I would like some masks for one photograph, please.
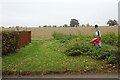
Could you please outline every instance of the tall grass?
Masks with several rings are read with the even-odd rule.
[[[102,36],[102,41],[103,43],[113,45],[118,46],[118,35],[112,32],[105,34]]]
[[[71,35],[73,34],[66,35],[62,33],[54,32],[52,35],[54,39],[58,40],[62,43],[63,43],[70,40],[71,39],[76,37],[76,35]]]
[[[108,63],[113,63],[113,64],[118,62],[117,53],[119,52],[117,51],[118,45],[118,35],[114,34],[116,33],[110,33],[112,32],[102,35],[102,48],[99,48],[91,44],[90,45],[90,40],[91,40],[96,36],[92,35],[90,36],[80,35],[76,36],[72,35],[73,36],[69,35],[65,35],[61,33],[56,33],[56,31],[53,35],[54,39],[58,40],[62,41],[61,40],[65,42],[62,44],[66,46],[65,54],[68,56],[77,56],[87,54],[94,56],[94,58],[99,59],[104,59],[108,61]],[[67,41],[67,45],[66,43]]]

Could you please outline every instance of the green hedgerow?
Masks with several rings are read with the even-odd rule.
[[[17,34],[18,36],[17,32],[13,31],[3,31],[2,34],[2,55],[6,55],[16,50],[17,48],[17,42],[18,44],[17,39]]]

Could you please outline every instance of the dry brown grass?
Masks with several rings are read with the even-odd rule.
[[[92,30],[91,29],[95,28],[93,27],[66,27],[62,28],[28,28],[27,30],[32,32],[32,39],[35,38],[41,38],[46,39],[51,38],[53,33],[56,32],[58,32],[66,34],[73,34],[77,35],[81,34],[88,35],[95,34],[95,30],[90,31]],[[104,34],[110,32],[115,32],[117,35],[118,31],[118,27],[116,26],[114,27],[101,27],[99,28],[101,32],[101,34]],[[4,28],[6,29],[2,29],[5,30],[15,30],[15,28]],[[20,30],[26,30],[24,28],[20,28]]]

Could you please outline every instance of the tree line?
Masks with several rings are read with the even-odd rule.
[[[51,25],[38,26],[39,28],[44,27],[82,27],[80,26],[85,27],[86,26],[87,27],[91,27],[93,26],[89,24],[89,23],[85,25],[85,24],[80,25],[79,21],[76,19],[71,19],[69,25],[67,24],[62,25],[64,26]],[[117,20],[113,19],[114,20],[111,19],[110,18],[106,24],[109,26],[115,26],[119,25]],[[20,28],[24,28],[19,26],[18,26],[14,27],[18,29],[17,30]],[[11,28],[13,27],[8,27]],[[4,28],[4,27],[3,26],[3,28]],[[26,28],[27,30],[27,27]]]
[[[71,18],[70,23],[69,25],[65,24],[63,26],[59,26],[55,25],[51,26],[44,25],[43,27],[78,27],[82,26],[83,27],[88,26],[86,27],[91,27],[93,26],[89,24],[83,25],[85,24],[80,25],[79,21],[76,19],[72,19]],[[107,21],[109,22],[105,23],[109,26],[117,26],[118,24],[117,20],[113,20],[111,19]],[[40,25],[39,27],[41,27]]]

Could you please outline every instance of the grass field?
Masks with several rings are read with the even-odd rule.
[[[92,56],[94,55],[89,54],[89,52],[86,54],[83,53],[82,55],[74,56],[67,56],[64,52],[77,42],[78,44],[82,45],[82,43],[86,45],[84,48],[88,48],[93,49],[93,54],[95,50],[96,51],[98,51],[94,53],[99,56],[99,49],[96,49],[96,47],[89,44],[89,41],[95,36],[84,36],[80,35],[76,37],[72,36],[67,38],[67,35],[65,38],[63,34],[63,36],[57,39],[38,39],[33,38],[31,43],[28,45],[20,49],[16,52],[12,54],[7,56],[3,56],[2,63],[2,65],[3,75],[8,74],[6,75],[13,74],[23,75],[28,74],[41,74],[52,73],[56,73],[75,72],[84,72],[82,73],[91,72],[99,72],[97,73],[104,72],[117,72],[117,70],[116,65],[108,64],[106,59],[97,59]],[[111,33],[108,37],[109,39],[107,39],[108,42],[103,42],[102,44],[103,46],[101,50],[102,52],[106,51],[116,51],[117,49],[117,48],[116,44],[112,45],[108,43],[112,43],[108,40],[111,39],[113,43],[116,42],[116,37],[113,39],[114,36],[111,36]],[[114,52],[112,52],[113,55]],[[111,38],[109,38],[110,36]],[[86,44],[87,42],[87,46]]]
[[[54,50],[56,46],[57,48],[59,43],[58,41],[54,41],[46,40],[48,41],[38,40],[33,40],[31,44],[17,51],[17,53],[7,56],[3,57],[3,72],[7,72],[4,74],[9,74],[10,72],[14,74],[19,74],[20,71],[22,75],[23,74],[29,74],[29,72],[34,74],[34,72],[38,72],[42,74],[53,72],[54,73],[68,72],[83,71],[102,71],[105,66],[105,61],[95,60],[93,59],[89,56],[83,56],[73,57],[69,57],[65,55],[59,51],[56,51]],[[51,45],[55,46],[53,47],[54,49],[51,49],[51,46]],[[19,73],[16,73],[17,72]]]
[[[95,30],[90,31],[92,30],[91,29],[95,28],[93,27],[67,27],[69,28],[65,27],[63,28],[28,28],[27,30],[33,32],[32,33],[32,39],[39,39],[37,38],[46,39],[50,39],[51,38],[53,33],[55,32],[59,32],[65,34],[71,34],[69,33],[77,35],[81,34],[88,35],[95,34]],[[109,32],[113,32],[117,34],[118,34],[118,27],[117,26],[111,27],[102,27],[104,26],[100,27],[101,34],[104,34]],[[15,28],[3,28],[3,30],[15,30]],[[25,28],[20,28],[20,30],[26,30]]]

